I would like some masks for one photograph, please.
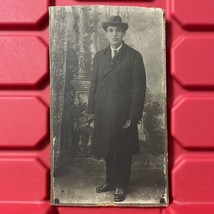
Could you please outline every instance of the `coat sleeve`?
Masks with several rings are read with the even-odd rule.
[[[131,102],[129,114],[129,118],[137,122],[142,118],[142,114],[144,106],[146,89],[146,80],[145,69],[143,59],[140,53],[138,53],[135,58],[134,60],[134,64],[132,72],[132,89],[131,96],[132,94],[131,101]]]
[[[93,69],[91,75],[91,83],[89,92],[88,103],[88,113],[90,114],[94,114],[95,112],[95,97],[97,88],[98,76],[98,61],[97,56],[96,54],[93,60]]]

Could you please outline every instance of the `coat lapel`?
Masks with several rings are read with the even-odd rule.
[[[103,74],[103,79],[117,66],[121,63],[121,60],[125,52],[126,47],[124,46],[126,46],[125,43],[124,43],[117,55],[116,55],[114,59],[111,59],[111,53],[110,46],[107,47],[104,54],[107,56],[104,56],[108,59],[107,62],[108,63],[106,67],[106,69]]]

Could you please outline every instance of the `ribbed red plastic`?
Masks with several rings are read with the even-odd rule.
[[[101,213],[122,214],[130,213],[135,214],[187,214],[191,213],[198,214],[204,213],[209,214],[214,213],[214,134],[213,130],[214,112],[214,62],[213,58],[214,46],[214,0],[152,0],[118,1],[110,0],[106,1],[44,0],[0,0],[0,111],[0,169],[1,173],[0,184],[0,213],[14,214],[68,214],[72,213],[79,214]],[[169,125],[169,169],[170,205],[166,208],[103,208],[51,207],[50,202],[49,180],[50,160],[49,119],[49,70],[48,53],[49,35],[48,6],[81,5],[97,5],[127,5],[149,7],[159,7],[166,10],[167,30],[167,76],[168,90],[167,94]]]

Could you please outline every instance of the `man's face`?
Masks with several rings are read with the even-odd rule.
[[[125,34],[125,33],[122,29],[121,27],[113,26],[109,26],[108,28],[107,26],[106,34],[106,38],[108,39],[111,46],[111,47],[115,48],[119,47],[122,43],[122,39],[124,38]]]

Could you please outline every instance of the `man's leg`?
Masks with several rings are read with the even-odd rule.
[[[114,186],[118,184],[118,179],[119,179],[116,171],[115,164],[116,155],[113,153],[109,153],[106,158],[105,160],[106,164],[106,183],[108,183],[114,185]]]
[[[128,154],[118,153],[115,159],[114,166],[115,171],[117,175],[117,184],[114,197],[114,201],[116,202],[120,202],[124,200],[126,200],[125,199],[129,184],[131,172],[132,156],[133,155]]]
[[[97,193],[108,192],[106,191],[114,190],[116,186],[118,179],[117,175],[115,171],[115,157],[116,157],[114,153],[109,153],[105,159],[106,169],[106,180],[104,184],[100,186],[97,187],[96,190]]]
[[[132,156],[131,154],[126,154],[120,153],[116,156],[115,163],[115,169],[117,173],[118,178],[117,185],[118,187],[122,188],[127,189],[129,184],[131,172]]]

